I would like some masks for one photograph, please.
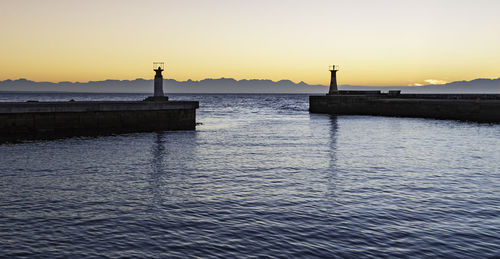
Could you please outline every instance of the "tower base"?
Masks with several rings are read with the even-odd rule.
[[[144,101],[149,101],[160,102],[164,102],[168,101],[168,97],[166,96],[150,96],[143,100]]]
[[[333,90],[335,91],[328,91],[330,92],[326,94],[327,96],[330,95],[337,95],[341,93],[337,90]]]

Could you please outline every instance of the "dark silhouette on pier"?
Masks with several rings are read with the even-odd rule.
[[[336,94],[338,93],[338,89],[337,82],[336,73],[338,70],[338,66],[334,65],[332,65],[329,71],[331,72],[331,77],[330,86],[329,90],[328,95]]]

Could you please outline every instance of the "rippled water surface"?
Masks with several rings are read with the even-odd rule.
[[[83,137],[0,145],[0,256],[57,257],[198,257],[207,258],[258,257],[279,258],[316,257],[462,257],[481,258],[500,255],[500,125],[481,124],[439,120],[358,116],[331,116],[308,113],[307,95],[172,95],[171,99],[200,100],[197,122],[203,123],[194,131],[143,133],[96,137]],[[0,94],[0,100],[140,100],[146,95],[67,94]]]

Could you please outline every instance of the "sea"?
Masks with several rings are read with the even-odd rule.
[[[500,125],[444,120],[363,116],[335,116],[308,113],[308,95],[246,95],[242,94],[168,95],[171,100],[199,100],[196,131],[153,132],[43,140],[0,144],[0,258],[349,258],[500,258]],[[148,94],[4,93],[0,93],[0,101],[143,100]]]

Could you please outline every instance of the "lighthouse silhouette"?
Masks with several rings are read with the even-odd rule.
[[[329,70],[331,73],[331,78],[329,91],[327,95],[331,95],[338,94],[338,90],[336,73],[339,69],[339,66],[337,65],[334,65],[330,66]]]
[[[164,71],[164,62],[153,62],[153,69],[156,73],[154,79],[154,97],[164,97],[163,86],[163,80],[162,71]]]
[[[155,71],[154,84],[154,92],[153,96],[151,96],[145,99],[145,101],[168,101],[168,96],[167,98],[164,94],[163,87],[163,77],[162,72],[164,71],[165,63],[163,62],[153,62],[153,70]]]

